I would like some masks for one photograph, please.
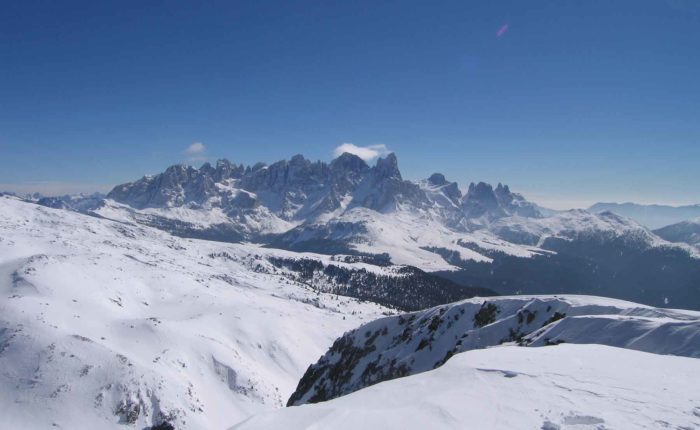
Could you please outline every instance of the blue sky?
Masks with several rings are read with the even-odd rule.
[[[239,163],[271,162],[300,152],[310,159],[331,160],[335,147],[348,142],[360,147],[382,145],[397,153],[404,177],[418,180],[438,170],[465,187],[471,181],[504,182],[537,202],[557,207],[583,206],[596,201],[632,201],[680,204],[700,201],[700,2],[689,0],[580,1],[575,0],[466,2],[462,1],[156,2],[7,1],[0,16],[0,188],[54,192],[101,189],[159,171],[174,163],[224,157]],[[186,152],[197,141],[199,151]]]

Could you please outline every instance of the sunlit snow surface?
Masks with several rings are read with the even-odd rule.
[[[315,293],[280,276],[261,272],[274,269],[261,257],[264,253],[289,254],[283,251],[263,250],[253,246],[180,239],[151,228],[114,222],[0,197],[0,429],[88,428],[143,428],[167,419],[180,428],[212,429],[228,427],[253,413],[283,406],[308,365],[316,360],[340,334],[381,315],[386,309],[351,299]]]
[[[700,358],[700,312],[656,308],[625,301],[599,297],[598,296],[519,296],[470,299],[412,313],[378,319],[345,334],[306,372],[290,401],[293,406],[333,399],[397,377],[408,377],[440,367],[452,357],[473,350],[513,344],[523,347],[547,347],[563,343],[586,344],[598,344],[655,353]]]
[[[90,428],[143,429],[167,419],[178,429],[266,428],[420,428],[587,429],[648,428],[700,428],[700,389],[696,386],[700,360],[593,345],[563,345],[532,348],[505,346],[458,353],[438,369],[374,385],[325,403],[281,409],[309,365],[317,361],[341,334],[383,316],[388,311],[380,306],[316,292],[281,275],[264,256],[299,257],[293,252],[178,238],[161,231],[128,222],[115,222],[0,197],[0,429]],[[428,246],[454,245],[452,233],[425,234],[431,225],[409,218],[395,228],[414,232],[414,252]],[[623,315],[610,318],[609,330],[649,317],[649,327],[674,327],[675,311],[661,315]],[[566,298],[572,305],[625,307],[634,304],[597,298]],[[381,245],[399,256],[406,246],[385,230],[376,230]],[[405,262],[433,262],[433,271],[447,264],[427,254],[407,253]],[[551,336],[568,336],[567,318],[549,328]],[[512,246],[485,233],[479,247]],[[513,246],[512,252],[542,252],[535,247]],[[507,322],[487,330],[497,334],[510,327]],[[594,328],[576,334],[596,341]],[[463,258],[480,258],[457,244]],[[354,263],[374,272],[392,269]],[[380,216],[371,228],[386,229]],[[684,326],[698,314],[678,312],[687,316]],[[571,321],[586,321],[583,313]],[[331,257],[306,254],[325,261]],[[657,341],[661,352],[669,346]],[[482,300],[474,300],[476,310]]]
[[[234,427],[235,430],[270,429],[384,429],[521,429],[525,430],[692,429],[700,428],[700,389],[697,384],[700,373],[700,359],[660,355],[599,345],[563,345],[532,348],[509,346],[470,351],[456,355],[443,366],[435,370],[382,383],[327,402],[288,408],[258,415]]]
[[[672,244],[652,234],[649,230],[630,220],[608,213],[595,215],[579,210],[563,212],[551,217],[541,218],[530,218],[518,216],[505,217],[470,231],[448,227],[443,219],[428,211],[401,207],[391,213],[383,213],[360,207],[355,207],[336,216],[332,219],[298,226],[288,238],[288,247],[316,240],[346,241],[355,251],[376,254],[386,253],[394,264],[412,265],[428,272],[458,270],[457,266],[446,261],[439,253],[450,253],[464,261],[487,262],[494,261],[489,255],[493,253],[525,258],[553,253],[541,247],[547,239],[555,238],[570,241],[576,239],[594,238],[610,240],[622,239],[644,249],[660,247],[680,249],[700,259],[700,253],[694,248],[685,244]]]

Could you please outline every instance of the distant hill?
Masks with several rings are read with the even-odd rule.
[[[645,205],[633,203],[597,203],[588,208],[588,211],[595,213],[607,211],[615,213],[622,216],[630,218],[651,229],[656,229],[691,219],[700,217],[700,204],[681,206],[655,205]]]
[[[685,243],[695,246],[700,247],[700,217],[698,219],[680,222],[675,224],[664,227],[654,231],[655,234],[670,242]]]

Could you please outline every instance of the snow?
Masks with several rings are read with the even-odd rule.
[[[178,238],[159,230],[134,223],[132,209],[109,200],[98,212],[108,220],[45,207],[0,195],[0,429],[146,428],[167,419],[179,429],[356,428],[502,428],[506,429],[700,428],[700,395],[696,381],[700,366],[700,336],[700,312],[656,308],[618,300],[584,296],[525,296],[472,299],[398,317],[379,305],[313,291],[267,261],[270,257],[318,259],[324,263],[392,275],[396,268],[337,261],[329,256],[264,248],[254,244],[230,244]],[[474,232],[448,228],[434,212],[401,208],[386,214],[362,208],[348,208],[345,201],[335,220],[364,225],[366,233],[337,231],[360,251],[390,254],[395,263],[409,264],[429,270],[449,270],[454,267],[428,248],[442,248],[456,252],[461,259],[489,262],[489,251],[526,257],[546,252],[535,246],[505,242],[491,226]],[[374,349],[359,361],[345,395],[319,404],[282,408],[309,367],[345,332],[356,345],[366,346],[366,332],[380,332],[370,343]],[[619,217],[572,212],[538,220],[513,217],[496,222],[497,226],[517,225],[533,235],[567,237],[573,232],[602,230],[638,238],[649,247],[669,245]],[[408,376],[363,387],[355,382],[369,362],[383,363],[394,358],[411,364]],[[146,211],[140,215],[173,216],[204,227],[222,221],[223,212],[178,208]],[[499,308],[495,320],[477,328],[474,318],[487,300]],[[396,341],[408,324],[411,328],[409,340]],[[455,355],[433,370],[449,351]],[[430,329],[436,315],[441,321]],[[417,348],[427,338],[429,346]]]
[[[491,262],[492,258],[469,247],[488,251],[499,252],[525,258],[550,252],[530,246],[510,243],[499,238],[487,231],[466,232],[447,227],[440,218],[428,211],[406,208],[387,213],[382,213],[362,207],[354,207],[337,216],[330,222],[325,218],[319,223],[301,226],[301,233],[295,238],[295,242],[311,240],[321,234],[323,239],[348,240],[351,247],[356,251],[374,254],[386,253],[390,255],[392,263],[417,267],[425,271],[459,270],[456,266],[447,262],[443,257],[429,249],[438,249],[453,252],[463,261]],[[363,226],[362,228],[348,229],[347,225]]]
[[[252,245],[235,245],[177,238],[155,229],[46,208],[7,197],[0,197],[0,414],[0,428],[126,428],[118,422],[134,419],[129,428],[144,428],[168,417],[178,429],[225,428],[257,412],[281,407],[305,370],[341,333],[388,312],[383,307],[343,297],[319,294],[270,270],[264,256],[285,251],[264,250]]]
[[[570,239],[582,236],[598,236],[605,235],[613,237],[630,237],[643,242],[650,247],[668,245],[669,243],[656,236],[646,228],[629,219],[607,212],[595,214],[582,210],[572,210],[561,212],[549,217],[543,218],[511,217],[503,218],[497,221],[490,227],[492,231],[498,232],[504,229],[508,229],[529,235],[538,238],[539,247],[547,237],[557,237]]]
[[[497,347],[458,354],[440,368],[418,375],[385,382],[327,402],[283,409],[258,415],[233,427],[237,430],[282,428],[287,429],[350,429],[367,428],[396,429],[541,429],[545,430],[652,429],[666,428],[691,429],[700,427],[700,394],[696,377],[700,372],[700,360],[683,357],[666,356],[599,345],[562,345],[543,348]]]
[[[134,223],[140,222],[139,218],[148,217],[157,217],[173,221],[188,223],[199,229],[225,224],[234,224],[240,226],[245,232],[258,234],[271,233],[281,233],[295,227],[297,224],[283,220],[272,213],[265,207],[259,207],[247,214],[243,221],[229,217],[221,207],[214,205],[211,200],[202,208],[179,206],[160,208],[153,208],[135,209],[127,205],[116,202],[106,198],[104,205],[94,210],[94,213],[111,220]],[[235,189],[230,192],[234,195],[239,193],[252,194],[241,190]],[[220,189],[222,184],[216,184]]]
[[[578,238],[592,238],[603,240],[621,238],[636,246],[647,248],[660,247],[679,248],[700,259],[700,254],[696,248],[683,244],[673,244],[658,237],[647,229],[632,221],[610,213],[594,214],[580,210],[567,211],[543,218],[532,218],[515,215],[501,218],[475,230],[470,230],[460,225],[453,225],[436,211],[398,205],[396,210],[384,213],[361,207],[354,207],[344,211],[338,210],[313,223],[300,225],[291,245],[317,239],[327,239],[347,242],[351,248],[359,252],[376,254],[387,253],[394,264],[412,265],[428,272],[459,270],[455,261],[449,262],[437,252],[453,254],[462,261],[493,262],[492,254],[497,253],[523,258],[554,253],[542,248],[546,239],[553,238],[572,240]]]
[[[411,265],[425,271],[456,271],[472,262],[485,263],[500,262],[503,255],[525,258],[552,253],[542,248],[553,248],[551,238],[571,241],[593,239],[604,245],[629,245],[636,251],[659,247],[681,249],[700,259],[700,247],[671,244],[631,220],[606,212],[596,214],[581,210],[558,212],[544,211],[551,216],[544,217],[534,204],[500,184],[495,188],[485,183],[471,184],[466,195],[462,195],[457,184],[436,173],[425,181],[402,181],[395,154],[389,155],[371,168],[355,156],[347,154],[329,163],[311,162],[300,155],[260,169],[260,163],[250,170],[219,159],[215,172],[209,164],[198,169],[172,165],[157,177],[117,186],[110,196],[120,202],[135,205],[139,210],[109,200],[95,212],[110,219],[146,224],[186,236],[226,241],[250,240],[293,249],[310,249],[331,252],[348,248],[362,253],[387,254],[395,264]],[[325,243],[334,245],[323,249]]]
[[[657,308],[620,300],[586,296],[514,296],[510,297],[475,298],[403,315],[387,317],[370,322],[346,334],[334,344],[324,356],[308,370],[289,402],[295,405],[317,402],[345,395],[383,381],[429,371],[442,365],[454,355],[466,351],[491,347],[510,343],[526,347],[544,347],[558,343],[599,344],[661,354],[668,354],[700,358],[700,312]]]
[[[685,243],[695,247],[700,253],[700,218],[696,218],[663,227],[654,231],[654,233],[665,239],[675,243]]]

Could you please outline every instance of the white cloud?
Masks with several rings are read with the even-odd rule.
[[[365,161],[370,161],[376,158],[390,153],[391,151],[383,144],[364,146],[358,146],[351,143],[344,143],[335,148],[334,155],[336,158],[346,152],[357,156]]]
[[[189,156],[195,156],[204,154],[206,152],[206,148],[204,144],[200,142],[194,142],[186,149],[185,154]]]
[[[186,162],[199,162],[207,160],[207,149],[203,143],[199,142],[194,142],[188,146],[184,153],[186,157]]]

